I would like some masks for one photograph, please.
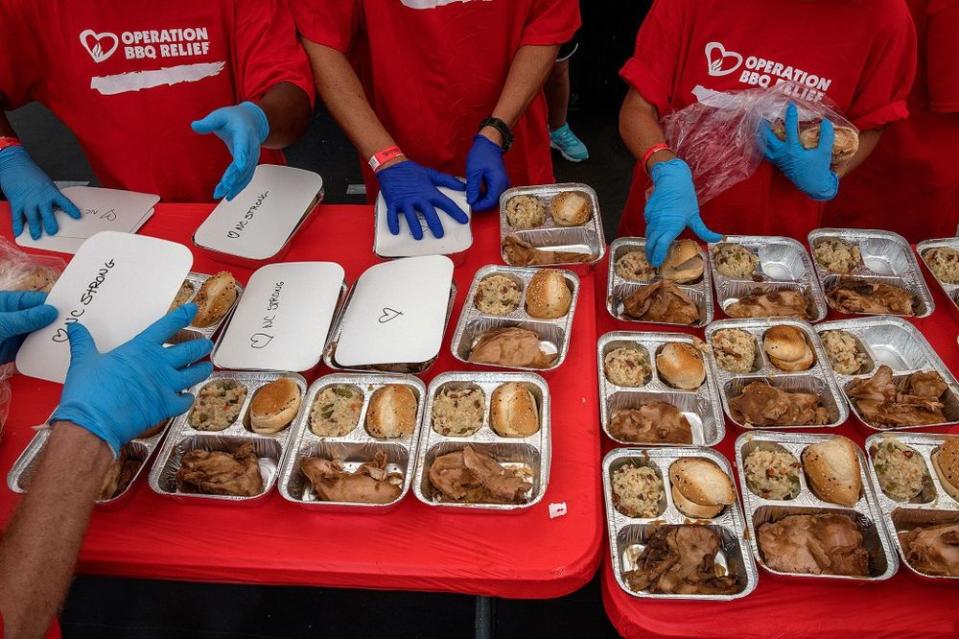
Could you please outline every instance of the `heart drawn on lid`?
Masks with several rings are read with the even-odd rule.
[[[385,306],[382,310],[382,314],[378,320],[380,324],[385,324],[398,318],[398,317],[403,315],[403,313],[394,309]]]
[[[250,336],[251,348],[256,349],[262,349],[267,347],[274,340],[274,336],[263,333],[257,333]]]
[[[98,64],[107,60],[114,54],[118,47],[119,43],[119,39],[115,34],[108,32],[98,33],[89,28],[80,33],[79,39],[82,45],[94,61]]]
[[[721,43],[717,42],[708,42],[705,47],[705,53],[707,60],[707,69],[710,76],[726,76],[736,71],[743,64],[743,58],[741,54],[733,51],[727,51]]]

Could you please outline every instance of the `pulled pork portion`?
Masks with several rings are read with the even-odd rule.
[[[186,492],[220,495],[245,496],[255,496],[262,491],[262,478],[259,470],[258,459],[251,443],[244,443],[232,453],[224,451],[209,451],[197,449],[187,452],[181,460],[181,466],[176,475],[176,482],[179,490]]]
[[[470,362],[510,367],[535,368],[547,368],[553,365],[558,358],[558,354],[547,354],[541,350],[540,339],[536,333],[530,330],[518,327],[511,327],[500,329],[494,329],[482,334],[472,349],[468,358]]]
[[[776,522],[762,524],[758,530],[758,544],[767,566],[773,570],[790,573],[839,575],[864,577],[869,575],[869,553],[863,546],[863,535],[852,518],[844,514],[817,514],[813,515],[789,515]]]
[[[803,319],[810,319],[813,315],[810,309],[811,303],[803,293],[793,290],[782,290],[765,292],[757,291],[742,297],[725,310],[726,315],[735,318],[790,317],[797,317]]]
[[[631,590],[665,594],[716,594],[725,595],[738,593],[744,588],[736,576],[721,574],[722,569],[715,564],[715,558],[720,549],[720,537],[711,529],[703,526],[689,525],[656,527],[636,562],[636,569],[623,574]]]
[[[462,450],[436,457],[429,469],[429,480],[434,489],[434,499],[465,503],[520,504],[528,500],[527,495],[532,488],[532,483],[515,472],[504,467],[492,457],[467,446]]]
[[[400,473],[391,473],[387,471],[387,458],[385,452],[379,450],[372,461],[363,464],[353,473],[346,471],[340,461],[316,457],[303,459],[300,463],[301,470],[311,483],[318,497],[321,501],[379,504],[389,504],[399,498],[402,491],[403,477]]]
[[[837,284],[827,292],[827,296],[835,309],[847,313],[880,314],[890,314],[908,316],[915,315],[916,298],[913,294],[897,286],[884,283],[873,282],[852,278],[841,278]]]
[[[619,440],[638,443],[668,443],[689,444],[693,443],[690,423],[680,410],[671,404],[658,401],[644,402],[638,409],[619,409],[613,412],[609,426],[610,433]]]
[[[909,531],[899,533],[900,542],[906,559],[915,570],[927,575],[959,577],[959,523],[919,527]]]
[[[873,376],[867,379],[854,380],[847,385],[846,392],[855,404],[863,419],[871,425],[878,427],[894,427],[932,425],[947,421],[942,410],[944,406],[941,399],[948,386],[936,371],[923,371],[914,373],[895,383],[892,370],[888,365],[881,365]]]
[[[730,409],[737,421],[748,426],[789,426],[822,425],[830,423],[828,411],[823,405],[819,396],[811,393],[783,391],[764,382],[752,382],[745,387],[740,395],[730,400]]]
[[[700,314],[698,306],[688,298],[686,294],[673,281],[663,280],[649,286],[645,286],[628,296],[624,301],[624,310],[626,315],[636,319],[655,322],[690,325],[698,321]]]
[[[557,251],[537,248],[513,235],[509,235],[503,241],[503,249],[509,264],[515,266],[545,266],[558,264],[590,262],[593,258],[592,254]]]

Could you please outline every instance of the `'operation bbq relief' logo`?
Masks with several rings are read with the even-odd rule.
[[[745,56],[737,52],[726,49],[722,43],[713,41],[706,44],[705,53],[708,74],[713,77],[721,77],[737,74],[739,82],[747,86],[765,88],[783,83],[791,83],[790,94],[797,98],[816,102],[821,101],[828,92],[833,79],[817,75],[800,68],[780,62],[755,56]]]

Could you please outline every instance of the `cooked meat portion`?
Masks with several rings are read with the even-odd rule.
[[[532,489],[532,483],[514,471],[504,467],[492,457],[467,446],[462,450],[436,457],[429,469],[429,480],[434,489],[434,498],[440,501],[448,501],[468,503],[521,504],[528,500],[527,493]]]
[[[843,278],[827,293],[827,297],[832,303],[833,307],[840,311],[848,313],[879,314],[889,314],[909,316],[915,315],[916,298],[913,294],[899,287],[884,283],[870,282],[853,278]]]
[[[678,408],[668,403],[656,401],[642,403],[639,408],[629,409],[619,409],[613,412],[609,426],[610,433],[619,440],[638,443],[668,443],[693,444],[691,427],[687,419]]]
[[[789,515],[776,522],[762,524],[758,530],[758,544],[766,565],[773,570],[789,573],[838,575],[863,577],[869,575],[869,553],[863,546],[863,534],[852,518],[844,514],[817,514],[813,515]]]
[[[98,501],[105,501],[113,498],[124,492],[133,479],[143,460],[134,458],[130,456],[129,446],[124,446],[121,450],[118,458],[112,464],[103,478],[98,496]]]
[[[750,382],[740,395],[730,400],[730,409],[737,421],[747,426],[784,426],[823,425],[829,423],[829,412],[823,405],[819,396],[811,393],[783,391],[764,382]]]
[[[546,354],[541,349],[539,336],[531,330],[516,327],[491,330],[481,335],[469,355],[469,361],[478,363],[509,367],[540,368],[548,368],[557,360],[558,354]]]
[[[191,450],[182,457],[181,466],[176,475],[176,480],[178,491],[218,495],[255,496],[262,490],[263,486],[256,454],[251,443],[243,443],[232,453],[224,451]]]
[[[775,317],[796,317],[804,319],[808,319],[813,315],[810,302],[801,292],[793,290],[784,290],[764,292],[757,290],[752,293],[742,297],[725,310],[726,315],[736,318]]]
[[[649,286],[642,287],[624,300],[624,310],[626,315],[636,319],[655,322],[690,325],[698,321],[700,314],[698,306],[688,298],[686,294],[671,280],[662,280]]]
[[[881,365],[871,378],[854,380],[846,388],[846,392],[853,401],[865,421],[874,426],[896,427],[928,425],[942,423],[947,420],[942,411],[944,405],[940,400],[948,385],[936,371],[923,371],[914,373],[900,380],[898,384],[893,380],[893,372],[889,366]]]
[[[509,235],[503,241],[503,249],[509,264],[515,266],[545,266],[557,264],[589,262],[593,256],[587,253],[578,253],[558,251],[537,248],[513,235]]]
[[[898,533],[906,560],[916,570],[927,575],[959,577],[959,523],[918,527],[909,531]]]
[[[631,590],[662,594],[712,594],[726,595],[738,593],[744,588],[736,576],[723,574],[723,568],[715,564],[715,558],[720,549],[720,537],[711,529],[702,525],[657,526],[636,562],[636,569],[623,574]]]
[[[382,450],[375,454],[373,460],[362,465],[353,473],[346,471],[340,461],[314,457],[303,459],[300,463],[301,470],[311,483],[318,497],[321,501],[378,504],[389,504],[399,498],[402,491],[403,477],[400,473],[391,473],[387,471],[387,456]]]

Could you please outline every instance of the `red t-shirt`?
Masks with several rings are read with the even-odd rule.
[[[375,113],[409,158],[435,169],[459,176],[465,175],[465,160],[480,123],[491,114],[503,87],[514,56],[520,47],[528,45],[558,45],[572,38],[580,23],[578,0],[290,0],[298,28],[304,38],[350,55],[364,84],[367,96]],[[545,100],[540,94],[514,128],[515,144],[504,158],[513,185],[553,182]]]
[[[215,109],[259,98],[276,83],[289,82],[305,90],[311,99],[314,93],[308,61],[297,40],[286,0],[59,0],[4,0],[0,5],[0,90],[13,108],[33,100],[43,103],[76,134],[98,178],[104,186],[156,193],[168,201],[208,201],[232,157],[218,137],[193,134],[189,124]],[[282,163],[281,153],[264,150],[261,162]]]
[[[814,100],[827,96],[856,126],[865,131],[908,116],[905,99],[913,80],[915,64],[915,31],[902,0],[739,0],[734,3],[721,0],[656,0],[637,35],[635,55],[622,67],[621,76],[663,116],[694,103],[696,86],[722,92],[775,84],[780,78],[799,83],[810,90],[804,98]],[[764,161],[752,177],[734,186],[703,206],[702,217],[714,231],[727,234],[775,234],[805,239],[807,232],[819,225],[823,206],[800,192],[772,165]],[[644,228],[643,209],[649,181],[638,162],[619,233],[642,235]]]
[[[831,226],[890,229],[915,242],[927,239],[954,235],[959,221],[959,0],[910,0],[909,5],[916,25],[919,42],[919,63],[916,83],[909,97],[910,119],[894,124],[884,131],[879,145],[869,158],[843,181],[839,196],[827,206],[824,223]]]

